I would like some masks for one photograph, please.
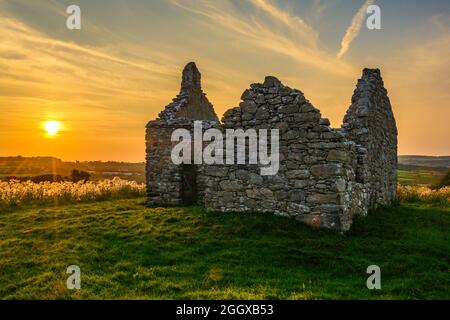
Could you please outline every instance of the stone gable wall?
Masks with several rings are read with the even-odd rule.
[[[196,203],[204,205],[208,210],[226,212],[268,212],[290,217],[313,226],[344,231],[349,229],[354,215],[367,213],[368,209],[391,202],[395,199],[396,173],[397,132],[389,100],[378,70],[365,69],[353,96],[351,106],[340,129],[331,128],[330,123],[305,97],[301,91],[287,87],[274,77],[266,77],[263,84],[252,84],[242,95],[240,105],[227,111],[224,115],[221,124],[216,120],[214,111],[201,90],[199,73],[195,65],[190,64],[184,69],[181,94],[161,113],[159,118],[147,124],[147,188],[149,205],[181,205],[186,203],[185,196],[187,172],[195,171],[195,190],[197,194]],[[173,130],[182,127],[192,131],[194,120],[207,120],[204,126],[217,128],[223,131],[227,129],[278,129],[280,139],[280,165],[278,174],[271,176],[261,176],[259,165],[201,165],[177,166],[172,163],[170,155],[173,144],[170,139]]]
[[[358,181],[366,185],[369,193],[369,207],[374,208],[378,206],[390,204],[395,200],[397,183],[397,128],[391,105],[379,69],[364,69],[362,78],[358,80],[357,87],[352,98],[352,103],[345,116],[342,127],[349,140],[355,141],[360,146],[360,160],[357,167]]]
[[[195,120],[203,120],[205,124],[211,127],[218,126],[219,122],[212,105],[208,100],[202,90],[201,85],[201,75],[195,64],[191,62],[183,69],[180,93],[164,109],[159,115],[157,119],[149,122],[146,127],[146,173],[148,205],[181,205],[187,202],[183,198],[183,190],[186,185],[185,181],[186,167],[173,164],[171,157],[171,150],[178,143],[170,141],[172,133],[175,129],[183,128],[192,132],[193,128],[193,124]],[[196,202],[202,202],[204,190],[199,177],[196,187],[198,195]]]

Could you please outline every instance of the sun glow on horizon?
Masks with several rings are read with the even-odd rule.
[[[220,119],[227,110],[240,105],[242,94],[251,84],[263,82],[267,75],[274,75],[285,85],[299,90],[324,117],[330,120],[330,127],[339,128],[350,105],[353,92],[364,67],[379,68],[392,106],[398,129],[398,152],[407,155],[450,155],[450,127],[446,119],[450,119],[450,58],[450,1],[436,0],[417,2],[407,6],[394,0],[387,9],[391,15],[381,14],[381,30],[370,30],[366,25],[372,15],[365,10],[368,3],[380,5],[383,1],[260,0],[238,1],[131,1],[105,8],[99,0],[83,1],[82,31],[67,30],[66,1],[0,1],[0,155],[53,156],[72,161],[93,160],[135,162],[145,161],[145,127],[148,121],[155,119],[179,92],[182,70],[188,61],[195,61],[202,75],[202,88]]]
[[[61,130],[62,126],[60,122],[58,121],[45,121],[43,125],[44,129],[46,132],[48,136],[56,136],[59,131]]]

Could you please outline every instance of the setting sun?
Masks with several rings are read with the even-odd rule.
[[[44,123],[44,128],[46,132],[49,136],[55,136],[61,129],[61,123],[57,121],[47,121],[45,122]]]

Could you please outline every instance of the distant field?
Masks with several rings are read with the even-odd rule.
[[[25,177],[37,175],[39,174],[28,174],[25,173],[21,174],[14,174],[15,177]],[[12,175],[10,174],[4,174],[0,173],[0,179],[3,178],[9,177]]]
[[[123,179],[136,181],[140,183],[145,181],[145,163],[130,163],[110,161],[105,162],[99,161],[78,161],[74,162],[66,161],[52,157],[19,157],[0,157],[0,179],[13,176],[20,177],[26,177],[52,174],[64,176],[69,176],[74,169],[88,172],[91,176],[91,180],[96,181],[104,179],[111,179],[117,176]]]
[[[406,185],[433,185],[439,182],[439,180],[444,176],[444,172],[435,170],[418,168],[408,170],[404,170],[398,169],[398,183]]]
[[[424,156],[404,155],[400,155],[398,158],[398,163],[402,165],[408,165],[428,167],[441,168],[450,168],[450,156]]]
[[[374,212],[366,218],[356,220],[351,231],[343,235],[321,230],[315,230],[286,218],[260,214],[231,214],[207,213],[199,207],[179,208],[145,208],[143,198],[51,207],[27,207],[3,211],[0,216],[0,299],[174,299],[421,299],[450,299],[449,270],[448,254],[450,250],[450,208],[432,208],[422,204],[407,204]],[[382,274],[382,290],[372,292],[366,288],[366,268],[373,264],[380,266]],[[66,267],[75,263],[81,267],[81,291],[66,290]]]
[[[406,185],[436,185],[444,175],[450,168],[450,157],[448,156],[435,157],[429,156],[398,156],[398,183]]]
[[[52,157],[0,157],[0,179],[12,176],[23,177],[37,176],[51,173],[66,176],[70,175],[71,170],[75,169],[89,172],[93,181],[98,181],[104,179],[111,179],[117,176],[123,179],[135,181],[139,183],[145,183],[145,163],[127,163],[110,161],[106,162],[95,161],[75,162],[68,162]],[[429,185],[437,183],[439,180],[450,167],[450,157],[410,156],[398,156],[399,167],[398,176],[400,184],[411,185]]]

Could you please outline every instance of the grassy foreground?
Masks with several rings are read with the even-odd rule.
[[[202,208],[165,208],[151,209],[143,207],[144,199],[140,198],[53,207],[30,207],[8,209],[0,214],[0,299],[165,299],[181,298],[192,299],[439,299],[450,299],[449,266],[450,238],[450,209],[414,204],[379,210],[366,218],[357,220],[351,231],[343,235],[336,233],[312,229],[288,219],[271,215],[206,213]],[[366,287],[366,268],[371,264],[380,265],[382,274],[382,290],[369,291]],[[66,268],[73,263],[81,267],[81,290],[73,291],[66,289]]]

